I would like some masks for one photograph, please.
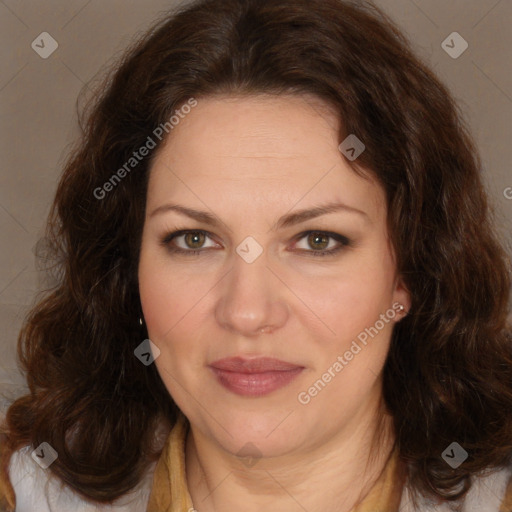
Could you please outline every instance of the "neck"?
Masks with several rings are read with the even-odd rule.
[[[246,465],[237,457],[225,451],[191,426],[186,445],[186,469],[189,492],[197,512],[221,512],[233,510],[283,512],[349,512],[364,499],[381,474],[394,445],[392,418],[384,412],[382,401],[378,400],[370,414],[354,418],[343,430],[319,446],[277,457],[259,459],[254,465]]]

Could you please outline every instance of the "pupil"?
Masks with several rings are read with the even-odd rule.
[[[203,245],[200,243],[201,237],[204,235],[201,233],[188,233],[186,236],[186,241],[187,245],[192,245],[196,244]],[[196,248],[198,247],[194,247],[192,248]]]
[[[311,240],[313,245],[317,244],[321,244],[323,246],[321,247],[315,247],[319,249],[324,249],[328,244],[327,238],[325,235],[321,234],[311,234],[310,237],[310,242]]]

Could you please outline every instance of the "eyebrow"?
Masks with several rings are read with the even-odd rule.
[[[331,213],[341,212],[356,214],[364,218],[367,222],[371,222],[367,213],[354,207],[341,203],[330,203],[318,206],[289,213],[283,216],[272,226],[271,230],[277,230],[293,226],[314,218]],[[194,209],[174,204],[165,204],[152,211],[149,216],[150,218],[170,211],[174,211],[191,218],[199,222],[211,225],[215,227],[219,227],[221,223],[215,216],[207,212]]]

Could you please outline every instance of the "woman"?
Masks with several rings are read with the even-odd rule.
[[[202,0],[165,19],[132,48],[113,75],[86,121],[83,138],[64,170],[49,221],[48,236],[61,269],[56,286],[30,314],[20,336],[20,355],[31,392],[15,401],[8,411],[3,434],[3,499],[9,510],[60,510],[124,510],[175,511],[358,511],[449,510],[512,511],[512,363],[510,326],[506,325],[509,285],[508,258],[497,240],[479,173],[478,154],[448,91],[408,48],[407,42],[390,20],[375,7],[336,0]]]

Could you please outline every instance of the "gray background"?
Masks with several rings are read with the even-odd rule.
[[[137,35],[143,31],[164,11],[180,3],[167,0],[126,1],[116,0],[0,0],[0,152],[1,158],[0,187],[0,323],[1,327],[0,386],[8,398],[23,392],[23,381],[16,366],[15,345],[23,317],[36,299],[41,277],[35,267],[33,246],[43,233],[45,220],[67,152],[77,134],[76,107],[78,95],[88,82],[99,77],[101,73]],[[512,159],[512,75],[510,67],[512,60],[512,0],[376,0],[376,4],[385,9],[405,32],[417,53],[427,61],[456,97],[472,130],[481,153],[487,187],[497,212],[498,226],[508,251],[512,253],[512,200],[505,197],[505,190],[512,185],[510,166]],[[458,32],[469,44],[468,49],[455,60],[440,46],[452,32]],[[48,32],[58,43],[58,49],[46,59],[41,58],[30,45],[43,32]]]

